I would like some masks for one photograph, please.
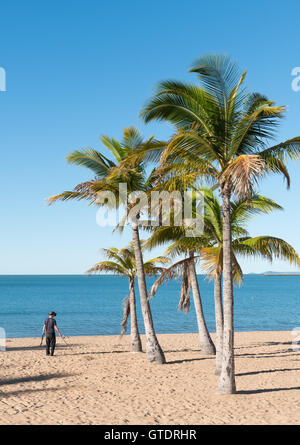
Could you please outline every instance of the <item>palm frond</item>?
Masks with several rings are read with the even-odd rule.
[[[221,108],[227,109],[230,97],[232,101],[233,91],[236,86],[242,83],[243,78],[241,77],[241,73],[236,63],[231,60],[227,55],[209,54],[199,58],[194,62],[190,72],[196,73],[204,89],[217,100]]]
[[[95,150],[90,148],[91,149],[86,149],[82,151],[76,150],[69,154],[66,159],[69,163],[85,167],[92,171],[96,176],[101,177],[106,175],[111,167],[113,167],[114,164],[102,155],[102,154]]]
[[[260,236],[246,239],[239,243],[239,248],[250,248],[253,256],[260,255],[272,261],[275,257],[275,259],[280,259],[287,260],[292,265],[300,266],[300,259],[297,253],[293,247],[288,243],[282,239],[274,237],[268,236]],[[239,251],[237,250],[238,253],[242,253]]]
[[[100,139],[104,146],[109,150],[116,160],[118,164],[119,163],[125,158],[127,154],[127,150],[124,150],[124,149],[118,141],[113,138],[112,138],[108,136],[104,135],[100,137]],[[112,162],[110,166],[111,167],[115,166],[116,164]],[[103,155],[100,156],[104,157]]]
[[[161,157],[162,163],[165,163],[171,159],[173,161],[186,159],[186,160],[199,163],[203,166],[205,160],[207,165],[214,174],[217,175],[216,169],[211,162],[215,160],[216,156],[220,156],[215,146],[205,134],[201,135],[196,127],[184,130],[179,129],[170,140],[165,149]]]
[[[128,273],[126,269],[119,264],[115,262],[111,261],[104,261],[97,263],[85,272],[88,274],[104,272],[108,272],[119,275],[127,275]]]
[[[188,258],[184,258],[186,259],[181,260],[167,268],[162,272],[160,276],[155,282],[152,286],[149,293],[149,297],[152,298],[154,297],[159,287],[163,284],[168,282],[169,280],[180,277],[182,272],[182,268],[186,266],[183,265],[191,260]]]
[[[271,199],[260,195],[254,195],[249,198],[244,198],[236,199],[231,202],[231,219],[233,226],[237,223],[245,226],[251,217],[261,213],[267,214],[276,210],[284,210],[281,206]]]
[[[46,199],[49,205],[50,205],[58,201],[62,201],[75,200],[89,199],[92,200],[92,199],[89,193],[84,193],[77,191],[72,190],[74,191],[66,191],[60,194],[56,195],[54,195]]]
[[[284,162],[288,160],[297,161],[300,157],[300,137],[296,137],[276,145],[268,148],[258,153],[267,163],[269,156],[273,157],[280,160]]]
[[[282,118],[285,107],[279,106],[275,106],[273,101],[269,100],[263,96],[256,93],[254,94],[250,94],[238,121],[235,125],[235,129],[230,142],[230,146],[229,154],[231,157],[246,154],[256,154],[264,148],[268,140],[273,139],[278,125],[278,121]]]
[[[178,127],[187,129],[197,121],[200,130],[212,136],[213,132],[212,122],[208,112],[207,102],[213,109],[213,99],[203,90],[199,87],[176,81],[168,80],[169,81],[160,82],[157,88],[157,91],[153,99],[149,100],[145,105],[140,114],[143,119],[148,122],[154,119],[159,120],[166,120],[171,122]]]

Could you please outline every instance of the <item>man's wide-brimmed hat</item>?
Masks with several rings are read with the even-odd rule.
[[[55,316],[58,315],[54,312],[52,311],[48,314],[51,315]]]

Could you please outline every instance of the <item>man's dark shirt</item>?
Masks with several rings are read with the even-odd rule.
[[[54,328],[56,325],[56,320],[52,318],[47,318],[45,321],[46,334],[55,334],[55,332]]]

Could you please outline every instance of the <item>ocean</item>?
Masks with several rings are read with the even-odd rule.
[[[107,275],[89,276],[82,275],[32,276],[1,276],[0,277],[0,327],[5,328],[7,338],[22,337],[40,337],[43,323],[49,311],[57,312],[57,323],[64,336],[96,335],[115,335],[120,333],[120,325],[122,318],[122,302],[128,293],[128,280],[124,277]],[[289,331],[300,326],[300,276],[267,276],[251,274],[245,275],[243,287],[234,289],[235,301],[235,331],[257,331],[284,330]],[[174,333],[197,332],[197,326],[193,303],[191,305],[190,311],[186,314],[177,310],[179,298],[180,281],[174,280],[159,289],[151,304],[156,333]],[[198,275],[198,277],[204,312],[209,331],[215,332],[213,286],[203,275]],[[139,305],[137,285],[137,309],[140,332],[144,333],[141,311]],[[147,280],[149,286],[156,280],[152,277]]]

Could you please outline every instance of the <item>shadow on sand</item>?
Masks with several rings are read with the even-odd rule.
[[[0,391],[1,397],[5,398],[14,397],[14,396],[17,397],[24,395],[22,394],[27,394],[41,392],[42,390],[43,394],[45,392],[64,390],[65,389],[64,385],[63,387],[47,388],[28,389],[13,391],[5,392],[5,393]],[[71,385],[69,385],[68,388],[74,388],[77,386]]]
[[[289,350],[284,350],[267,352],[255,353],[235,354],[235,357],[244,358],[242,357],[248,358],[246,357],[253,358],[264,358],[283,357],[288,357],[292,352],[292,357],[300,355],[299,353],[294,353],[296,352],[291,349],[287,349]]]
[[[29,382],[38,382],[45,381],[53,379],[57,379],[62,378],[74,376],[76,374],[62,374],[52,373],[54,374],[49,374],[32,376],[20,377],[21,378],[2,379],[0,382],[0,386],[10,385]]]
[[[199,349],[189,349],[185,348],[185,349],[168,350],[164,350],[164,353],[170,353],[187,352],[196,352],[201,353],[200,347]]]
[[[2,386],[11,385],[22,383],[35,382],[42,382],[50,380],[56,380],[62,378],[74,376],[76,374],[60,374],[54,373],[56,374],[51,374],[31,376],[26,377],[14,378],[3,380],[0,381],[0,393],[1,397],[5,398],[13,396],[20,396],[23,394],[38,392],[43,391],[43,392],[48,391],[57,391],[63,389],[65,389],[65,385],[62,387],[47,388],[43,387],[41,388],[25,389],[21,389],[14,391],[5,391],[1,389]],[[72,385],[68,385],[68,388],[74,387]]]
[[[63,354],[65,356],[75,356],[82,355],[97,355],[112,354],[116,354],[129,353],[132,351],[128,350],[122,350],[124,351],[116,350],[118,351],[113,350],[115,351],[109,351],[85,352],[74,352]],[[69,347],[64,348],[67,350],[68,348]]]
[[[245,390],[237,391],[236,395],[237,394],[242,394],[240,395],[247,394],[254,394],[265,393],[276,392],[285,391],[300,390],[300,387],[291,387],[287,388],[272,388],[253,390]]]
[[[216,359],[215,358],[214,356],[206,356],[208,357],[200,358],[184,359],[180,360],[168,361],[166,363],[167,365],[174,364],[179,364],[187,362],[200,361],[212,359]]]
[[[285,346],[289,345],[292,346],[292,341],[287,341],[289,342],[265,342],[257,344],[253,344],[245,346],[236,346],[235,348],[236,350],[241,349],[246,349],[263,347],[268,346],[279,346],[283,345]]]
[[[266,373],[282,372],[293,371],[300,371],[300,368],[292,368],[288,369],[274,369],[264,370],[254,371],[242,373],[237,373],[236,376],[241,376],[254,375]]]

